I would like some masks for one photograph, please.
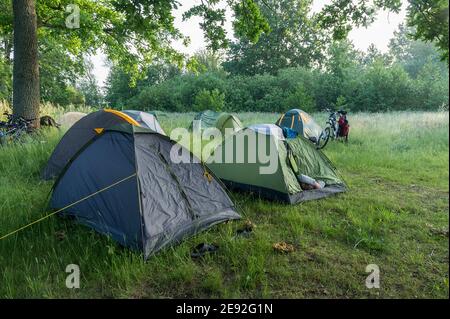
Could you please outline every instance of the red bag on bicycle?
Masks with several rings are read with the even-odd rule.
[[[339,129],[339,136],[342,137],[348,137],[349,130],[350,124],[349,126],[348,121],[345,114],[341,114],[338,121]]]

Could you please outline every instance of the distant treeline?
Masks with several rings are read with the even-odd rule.
[[[364,68],[344,70],[346,74],[345,78],[339,78],[334,74],[301,68],[282,69],[277,75],[229,76],[214,72],[207,72],[199,75],[187,74],[179,75],[160,84],[136,89],[135,94],[128,99],[111,101],[112,106],[136,109],[156,109],[180,112],[210,109],[234,111],[281,112],[290,108],[299,108],[310,111],[341,107],[354,111],[424,110],[436,110],[443,106],[448,108],[448,79],[441,75],[432,65],[427,65],[414,79],[400,66],[385,67],[378,62]]]
[[[328,108],[345,108],[352,111],[428,110],[448,109],[449,99],[449,81],[447,64],[439,60],[439,56],[431,45],[418,42],[411,42],[408,47],[399,49],[392,44],[390,52],[384,55],[372,47],[365,53],[355,50],[349,41],[331,45],[326,61],[318,67],[294,67],[284,68],[271,73],[257,74],[247,74],[240,72],[235,63],[214,63],[214,57],[204,53],[199,57],[201,73],[183,72],[166,65],[155,65],[150,68],[146,77],[133,88],[128,87],[129,80],[125,74],[115,67],[109,78],[106,98],[112,107],[138,109],[155,109],[180,112],[210,109],[232,111],[267,112],[280,112],[292,108],[299,108],[309,111],[319,111]]]

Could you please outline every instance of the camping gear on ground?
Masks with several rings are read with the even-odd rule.
[[[6,116],[6,121],[0,121],[0,145],[6,144],[9,142],[19,142],[23,136],[27,134],[31,130],[32,126],[32,121],[24,118],[20,116],[15,116],[6,112],[2,115]]]
[[[276,124],[282,128],[286,127],[287,128],[294,130],[300,135],[310,140],[314,143],[316,143],[322,131],[322,129],[314,120],[309,114],[302,110],[298,109],[291,109],[280,117],[277,121]]]
[[[87,115],[86,113],[78,112],[68,112],[64,114],[57,119],[57,123],[61,125],[61,127],[68,128],[69,128],[72,126],[82,118]]]
[[[71,158],[88,142],[95,137],[103,130],[119,124],[126,123],[133,125],[150,129],[158,133],[165,135],[165,134],[155,117],[153,115],[139,111],[120,111],[108,109],[104,109],[89,114],[78,121],[68,130],[54,150],[42,174],[43,179],[48,180],[58,176]]]
[[[59,213],[63,216],[73,216],[79,222],[101,233],[109,235],[116,241],[124,246],[143,251],[145,258],[163,248],[178,242],[187,236],[195,234],[221,222],[240,218],[230,198],[215,178],[207,178],[205,174],[206,168],[189,151],[166,136],[148,129],[128,124],[122,124],[111,128],[102,130],[76,153],[65,166],[54,185],[50,205],[55,210],[71,206]],[[171,151],[175,145],[185,155],[184,162],[174,163],[171,159]]]
[[[205,256],[207,254],[215,253],[218,249],[219,247],[213,244],[203,243],[201,243],[195,247],[191,253],[191,257],[193,258],[197,258]]]
[[[326,197],[346,190],[345,184],[337,174],[335,169],[329,159],[308,140],[300,136],[294,139],[285,139],[281,128],[272,124],[261,124],[246,128],[225,139],[214,151],[206,162],[208,166],[216,176],[222,180],[229,188],[238,190],[251,192],[267,199],[281,201],[293,204],[304,201]],[[297,178],[300,173],[325,183],[322,189],[303,190]]]
[[[220,113],[208,110],[196,114],[193,121],[190,126],[190,129],[197,133],[201,133],[201,131],[210,128],[216,128],[220,130],[224,137],[228,132],[228,135],[240,130],[243,126],[241,122],[237,116],[229,113],[224,112]]]
[[[59,124],[50,116],[45,115],[45,116],[40,117],[40,125],[43,126],[54,127],[59,128],[60,126],[60,124]]]
[[[300,174],[296,175],[299,182],[303,190],[304,189],[306,188],[301,184],[305,184],[309,186],[308,188],[321,189],[325,187],[325,183],[322,181],[317,181],[314,179],[310,177],[303,174]]]
[[[295,247],[291,244],[284,242],[280,242],[273,244],[273,249],[278,252],[280,253],[284,253],[284,254],[293,252],[295,251]]]
[[[250,237],[253,233],[253,230],[257,227],[249,220],[247,220],[244,224],[243,228],[237,230],[235,235],[234,238],[240,237],[244,237],[246,238]]]

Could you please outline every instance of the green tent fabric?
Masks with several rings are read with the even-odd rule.
[[[322,128],[318,125],[310,115],[304,111],[299,109],[291,109],[280,117],[277,121],[276,124],[282,128],[286,127],[291,129],[295,131],[300,135],[310,140],[315,143],[319,138],[322,132]]]
[[[221,113],[216,122],[215,127],[219,129],[221,132],[223,136],[225,136],[227,132],[233,133],[242,129],[243,126],[241,122],[238,117],[232,114],[228,113]]]
[[[248,127],[227,138],[216,148],[211,156],[207,159],[206,164],[215,175],[223,181],[226,186],[232,189],[255,193],[266,199],[282,201],[292,204],[308,200],[323,198],[347,190],[344,181],[340,179],[334,167],[327,157],[306,139],[302,137],[286,140],[283,135],[281,128],[272,124],[262,124]],[[302,190],[297,178],[298,174],[303,174],[325,183],[325,187],[321,189],[307,190]],[[258,154],[271,154],[268,150],[273,150],[275,155],[262,158]]]
[[[190,128],[193,129],[198,130],[202,130],[208,128],[215,127],[217,120],[220,115],[220,113],[213,111],[209,110],[205,110],[207,111],[200,112],[195,115],[194,119],[191,124]],[[194,125],[195,121],[199,121],[198,122],[199,125]]]
[[[199,134],[203,130],[209,128],[216,128],[220,130],[223,136],[225,136],[227,131],[233,133],[240,130],[243,126],[241,122],[237,116],[229,113],[224,112],[220,113],[211,110],[207,110],[196,114],[193,121],[190,126],[190,129]]]

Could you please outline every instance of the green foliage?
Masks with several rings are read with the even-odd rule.
[[[12,94],[12,76],[11,67],[9,63],[1,56],[0,57],[0,100],[9,100]]]
[[[441,57],[438,51],[434,46],[419,40],[413,40],[412,38],[415,32],[413,28],[404,25],[400,25],[398,30],[394,32],[394,37],[390,40],[389,45],[390,52],[394,61],[395,62],[401,64],[411,77],[415,78],[423,66],[430,60],[440,69],[443,76],[445,76],[448,72],[448,66],[444,63],[439,63]]]
[[[39,45],[40,59],[39,58],[40,76],[41,101],[55,103],[62,105],[67,105],[71,104],[73,99],[78,102],[75,104],[81,104],[81,97],[75,97],[81,93],[75,91],[76,83],[76,79],[83,75],[86,71],[84,60],[81,56],[67,54],[66,48],[61,44],[51,38],[44,38],[37,44]]]
[[[235,31],[235,33],[238,37],[245,38],[252,43],[257,43],[262,33],[269,33],[271,29],[264,15],[261,11],[261,4],[256,2],[261,2],[263,1],[246,0],[235,2],[234,7],[235,20],[233,24]],[[264,3],[265,6],[268,4]],[[265,8],[263,5],[262,8]]]
[[[220,0],[204,0],[199,4],[195,5],[183,14],[184,20],[197,16],[202,18],[200,25],[205,37],[208,41],[207,48],[214,52],[228,47],[228,41],[224,27],[226,18],[226,9],[218,7]],[[269,31],[269,27],[265,17],[261,12],[260,4],[255,0],[227,0],[227,4],[233,10],[234,16],[233,26],[235,33],[246,38],[253,43],[257,42],[261,34]]]
[[[84,59],[82,55],[77,55],[67,54],[67,49],[63,45],[51,38],[43,37],[39,42],[39,61],[41,97],[42,102],[50,102],[65,106],[72,104],[83,104],[84,101],[90,105],[97,105],[101,102],[102,96],[92,73],[93,66]],[[12,59],[7,59],[3,56],[10,56],[9,45],[10,40],[9,35],[0,35],[0,43],[4,43],[0,48],[0,99],[11,100],[12,92]]]
[[[138,93],[136,86],[130,87],[130,81],[131,83],[130,75],[125,72],[117,67],[113,66],[110,71],[110,72],[106,81],[106,87],[107,87],[105,99],[110,103],[112,107],[120,109],[126,105],[127,101]]]
[[[288,106],[288,109],[296,108],[301,109],[307,112],[311,112],[315,111],[315,102],[313,98],[306,90],[302,85],[299,85],[295,91],[287,97],[286,102],[284,105]]]
[[[448,109],[449,101],[449,80],[448,76],[442,80],[442,74],[440,68],[430,60],[422,67],[417,76],[417,91],[415,97],[417,99],[419,99],[419,103],[423,104],[426,109],[434,109],[438,104],[439,106]]]
[[[345,39],[354,26],[358,27],[367,26],[374,21],[378,10],[387,10],[397,13],[401,10],[402,0],[377,0],[371,5],[367,1],[349,0],[334,0],[329,4],[325,5],[324,9],[317,15],[322,29],[331,29],[333,33],[334,39],[339,40]],[[407,22],[409,26],[415,28],[414,39],[432,43],[441,51],[441,56],[443,60],[449,61],[449,13],[448,0],[408,0],[407,15]]]
[[[224,106],[224,94],[217,89],[211,91],[203,89],[195,96],[194,105],[194,110],[199,111],[212,110],[218,112],[222,111]]]
[[[96,81],[95,82],[95,78],[85,78],[87,79],[82,79],[78,85],[77,88],[79,90],[83,97],[85,102],[84,103],[89,106],[101,107],[102,106],[104,102],[104,98],[102,93],[99,88]]]
[[[409,0],[408,13],[408,25],[415,28],[414,38],[433,43],[441,50],[441,58],[449,63],[449,4],[448,0]]]
[[[216,52],[205,50],[200,50],[191,58],[195,59],[195,65],[196,63],[195,71],[199,73],[210,72],[215,72],[219,73],[223,71],[222,64],[222,55]]]
[[[365,110],[375,112],[393,110],[426,109],[424,105],[419,104],[413,100],[413,94],[414,84],[403,69],[396,65],[390,68],[386,68],[379,60],[368,68],[365,73],[359,76],[358,81],[351,92],[343,92],[343,96],[348,100],[348,107],[352,110]],[[438,105],[434,105],[434,109],[437,110]]]
[[[36,8],[39,44],[39,52],[43,58],[47,53],[42,46],[51,43],[51,50],[57,49],[57,55],[64,54],[64,67],[76,60],[81,61],[86,54],[92,54],[101,49],[115,65],[120,65],[121,70],[129,75],[130,84],[135,84],[136,80],[145,76],[147,65],[160,60],[169,61],[179,67],[183,66],[185,56],[172,47],[173,41],[180,40],[185,43],[189,42],[175,26],[173,12],[182,4],[175,0],[160,1],[150,0],[129,1],[123,0],[96,1],[92,0],[36,0]],[[195,16],[203,17],[201,26],[205,33],[208,46],[214,51],[227,46],[226,34],[224,27],[226,17],[224,9],[218,7],[219,0],[205,0],[185,12],[184,16],[185,20]],[[251,0],[228,0],[228,5],[235,10],[235,31],[246,35],[255,43],[262,32],[268,32],[267,23],[262,15],[258,4]],[[11,0],[0,0],[0,40],[5,36],[11,36],[13,30]],[[66,24],[69,14],[66,9],[69,4],[79,6],[80,20],[80,27],[68,28]],[[44,71],[43,100],[51,100],[55,85],[54,79],[45,78]],[[57,70],[50,70],[52,77],[65,77],[68,72],[62,68]],[[61,64],[57,58],[50,61]],[[45,63],[45,59],[40,59],[41,63]],[[60,85],[60,89],[65,89]]]
[[[335,109],[338,110],[343,109],[347,109],[347,101],[345,97],[341,95],[337,98],[335,105]]]
[[[414,66],[420,71],[415,78],[411,76],[402,62],[388,63],[391,59],[385,59],[379,56],[369,59],[360,56],[348,45],[333,45],[331,51],[335,58],[327,62],[325,70],[312,70],[305,68],[290,68],[281,70],[275,75],[267,74],[251,76],[235,75],[226,76],[221,72],[209,72],[197,74],[187,73],[178,75],[164,82],[154,85],[139,87],[135,92],[123,86],[124,97],[135,95],[123,101],[129,108],[144,109],[157,109],[181,112],[193,110],[199,92],[206,96],[204,91],[210,92],[217,90],[224,94],[224,111],[279,112],[296,107],[310,112],[333,108],[344,107],[353,111],[368,111],[375,112],[391,110],[436,110],[448,104],[448,72],[443,72],[441,62],[431,59],[423,65]],[[121,94],[112,87],[108,89],[111,94]],[[122,83],[128,83],[125,79]],[[114,101],[110,100],[112,106]]]
[[[67,86],[65,89],[64,93],[64,97],[65,101],[61,101],[60,105],[61,104],[85,105],[85,98],[82,93],[75,88],[71,86]]]
[[[314,62],[321,63],[323,56],[322,51],[327,38],[327,31],[318,29],[317,24],[311,14],[312,1],[286,0],[257,1],[262,4],[261,10],[268,21],[271,31],[261,35],[258,42],[254,43],[245,36],[237,33],[237,41],[231,44],[227,60],[223,65],[225,70],[233,74],[250,75],[269,73],[274,75],[280,70],[288,67],[305,66],[311,66]]]
[[[257,111],[280,112],[296,107],[311,112],[332,108],[344,108],[354,111],[368,111],[375,112],[391,110],[436,110],[448,106],[449,93],[448,86],[448,71],[444,63],[439,60],[436,50],[429,44],[419,43],[405,36],[405,30],[400,30],[391,44],[389,53],[382,54],[373,48],[366,54],[355,50],[352,44],[346,41],[331,44],[327,53],[331,58],[324,63],[324,69],[310,69],[302,67],[282,69],[276,75],[268,74],[250,76],[244,75],[226,75],[221,71],[195,74],[187,73],[176,75],[164,82],[147,86],[143,85],[134,91],[127,88],[127,79],[123,80],[124,103],[132,108],[143,109],[157,109],[182,112],[192,111],[196,96],[203,90],[210,92],[216,89],[224,94],[224,110],[237,112],[242,111],[259,112]],[[112,94],[113,88],[108,88]],[[121,90],[115,92],[120,95]]]

